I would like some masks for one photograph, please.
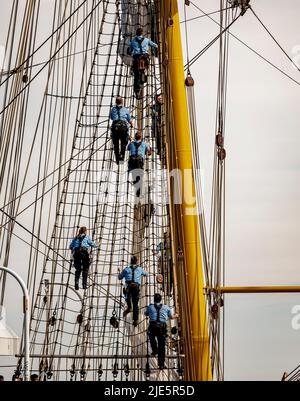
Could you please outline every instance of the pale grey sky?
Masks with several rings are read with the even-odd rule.
[[[226,168],[226,285],[300,285],[298,249],[299,245],[300,159],[299,155],[300,137],[299,103],[300,87],[267,64],[233,38],[230,38],[229,68],[225,146],[227,151]],[[300,363],[300,330],[293,330],[291,324],[293,305],[300,304],[300,295],[230,295],[226,296],[226,311],[225,318],[226,332],[225,379],[279,380],[284,370],[290,371]],[[204,192],[207,222],[209,214],[211,177],[213,161],[218,58],[218,45],[216,44],[205,53],[191,69],[195,82],[198,130],[201,158],[205,184]],[[300,44],[299,20],[300,12],[300,1],[251,0],[252,7],[292,58],[294,48]],[[230,30],[234,34],[300,82],[300,76],[249,10]],[[206,17],[188,23],[190,58],[202,49],[218,32],[217,26]],[[219,10],[219,0],[197,0],[193,2],[207,12]],[[202,14],[191,5],[187,10],[189,19]]]
[[[285,77],[232,38],[230,42],[227,111],[225,145],[227,151],[226,172],[226,285],[300,285],[298,252],[300,235],[298,209],[300,198],[299,115],[298,111],[300,87]],[[291,308],[300,302],[300,295],[283,295],[226,295],[225,379],[230,380],[279,380],[284,370],[291,371],[300,361],[300,330],[293,330]],[[208,222],[211,188],[215,126],[215,117],[218,65],[218,45],[216,44],[203,55],[191,70],[195,83],[198,129],[202,167],[204,171],[204,200]],[[252,7],[291,56],[294,47],[300,45],[299,19],[300,13],[300,0],[251,0]],[[235,23],[231,31],[300,82],[300,73],[296,71],[249,11]],[[218,26],[205,17],[188,23],[190,55],[197,54],[218,32]],[[7,319],[16,332],[21,332],[21,304],[15,301],[19,291],[16,285],[10,281],[10,290],[7,299]],[[196,4],[207,12],[219,10],[219,0],[193,0]],[[5,12],[11,2],[2,1],[1,28],[1,46],[7,26],[7,16]],[[202,14],[191,5],[187,11],[190,18]],[[42,13],[42,21],[46,27],[47,13]],[[18,269],[22,264],[22,258],[18,258]],[[39,43],[48,33],[40,36]],[[212,17],[218,19],[218,13]]]

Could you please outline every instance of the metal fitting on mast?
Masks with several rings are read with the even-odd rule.
[[[229,2],[233,8],[235,7],[239,7],[241,10],[241,15],[244,15],[247,10],[250,6],[250,0],[228,0],[228,4]]]

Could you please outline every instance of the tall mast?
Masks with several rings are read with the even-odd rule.
[[[181,206],[172,206],[173,212],[172,227],[174,232],[181,231],[181,240],[177,244],[183,249],[183,262],[177,264],[177,272],[179,293],[185,285],[187,302],[181,305],[181,321],[188,327],[183,335],[185,343],[191,345],[191,352],[185,352],[186,358],[185,374],[186,380],[212,380],[206,309],[202,260],[198,216],[196,212],[195,187],[193,173],[192,154],[184,73],[183,57],[177,0],[161,0],[161,18],[165,34],[165,86],[170,96],[167,117],[171,122],[169,129],[170,154],[173,153],[174,164],[169,163],[169,167],[179,169],[183,178],[177,185],[184,185],[184,194]],[[185,274],[182,275],[182,267]]]

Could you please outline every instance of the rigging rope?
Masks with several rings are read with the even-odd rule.
[[[52,55],[49,59],[43,66],[28,82],[13,98],[11,101],[6,104],[4,108],[0,111],[0,116],[4,113],[6,109],[10,107],[14,102],[30,85],[34,80],[46,67],[55,57],[62,48],[70,41],[73,36],[81,27],[84,23],[92,14],[95,10],[101,3],[104,0],[99,0],[99,1],[85,18],[79,25],[77,25],[75,29],[65,41]],[[6,80],[1,83],[3,84],[8,79],[7,77]]]
[[[233,7],[226,7],[226,8],[212,12],[206,13],[206,14],[195,17],[188,19],[186,19],[186,16],[184,20],[180,22],[181,24],[184,23],[189,22],[212,15],[220,13],[227,10],[231,9]]]
[[[75,13],[79,11],[79,10],[87,1],[88,0],[84,0],[68,17],[68,18],[63,21],[39,46],[20,64],[17,66],[10,72],[7,74],[10,74],[5,80],[0,83],[0,87],[9,80],[11,76],[20,70],[24,65],[28,63],[31,58],[51,39],[52,39],[55,34],[59,31],[60,31],[63,26],[72,18]],[[67,1],[66,4],[67,6]]]
[[[244,46],[268,64],[277,70],[282,74],[298,85],[300,86],[300,82],[295,79],[284,71],[254,49],[245,42],[237,37],[237,36],[230,32],[229,34],[233,37]],[[214,22],[215,24],[220,25],[217,21],[210,16],[198,6],[194,3],[191,1],[190,3],[197,9]]]
[[[142,288],[141,315],[155,293],[161,291],[167,304],[173,307],[172,267],[164,253],[158,258],[156,248],[169,224],[165,177],[160,172],[165,162],[165,135],[163,127],[160,154],[156,154],[145,163],[145,204],[137,203],[123,166],[114,167],[108,116],[115,95],[122,95],[132,114],[137,115],[137,127],[142,129],[145,138],[155,149],[159,142],[157,128],[153,127],[151,111],[155,96],[161,92],[160,65],[151,57],[143,101],[137,102],[134,98],[130,68],[117,53],[124,29],[134,32],[137,25],[142,25],[149,35],[159,40],[158,13],[154,3],[139,1],[127,11],[125,25],[120,3],[112,1],[103,2],[103,9],[95,8],[95,0],[92,5],[83,7],[81,15],[71,19],[51,37],[49,70],[32,144],[22,163],[26,167],[24,179],[1,205],[2,217],[0,228],[4,233],[8,226],[15,237],[16,227],[21,227],[31,240],[27,280],[33,299],[31,334],[31,353],[39,356],[33,358],[32,370],[40,371],[41,378],[59,380],[65,372],[71,380],[99,380],[111,378],[137,380],[152,377],[174,380],[177,376],[176,369],[182,373],[178,334],[171,334],[167,343],[167,370],[156,374],[157,364],[151,356],[147,334],[147,320],[142,318],[135,332],[122,316],[124,297],[116,273],[117,267],[125,266],[132,252],[138,251],[143,266],[147,266],[149,276]],[[69,258],[68,244],[78,226],[85,224],[91,228],[92,236],[99,244],[98,252],[93,253],[87,288],[78,300],[70,291],[74,274]],[[53,31],[62,19],[63,4],[56,1],[53,19]],[[35,154],[38,155],[34,180],[27,188],[25,177],[32,168]],[[79,54],[83,54],[82,71],[79,82],[75,75]],[[14,104],[6,102],[4,107],[8,106],[2,116],[17,115]],[[74,51],[80,36],[86,50],[82,53]],[[80,4],[79,0],[70,4],[66,12],[71,13]],[[118,330],[110,324],[110,316],[117,317],[119,324]],[[33,217],[30,230],[26,221],[29,211]],[[156,278],[158,273],[164,274],[164,282],[159,284]],[[21,98],[19,88],[11,99]],[[33,58],[27,67],[27,74],[32,70]],[[132,11],[137,6],[144,11],[139,14]],[[22,368],[22,354],[19,359],[17,370]],[[34,200],[28,198],[35,190]],[[82,27],[70,38],[81,23]],[[14,142],[6,143],[13,149]],[[65,354],[70,357],[56,358]]]
[[[213,39],[200,51],[185,65],[185,71],[189,69],[191,65],[192,65],[209,49],[217,40],[221,38],[223,34],[227,32],[232,25],[236,22],[241,15],[241,13],[236,17]]]
[[[294,66],[299,72],[300,70],[300,68],[299,67],[289,55],[284,49],[266,26],[258,16],[251,6],[249,6],[250,9],[253,14],[257,19],[262,26],[270,36],[277,45],[288,59]]]

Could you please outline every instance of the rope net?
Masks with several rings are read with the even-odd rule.
[[[31,336],[31,372],[39,372],[41,380],[179,380],[183,375],[179,333],[169,323],[166,350],[166,370],[158,370],[156,358],[151,356],[151,350],[147,334],[148,321],[144,315],[145,307],[152,302],[154,293],[161,292],[164,302],[174,309],[173,271],[171,249],[170,217],[168,210],[168,188],[165,168],[165,130],[163,125],[160,136],[153,121],[151,110],[156,95],[162,92],[161,77],[161,57],[151,55],[147,81],[141,101],[136,99],[133,92],[133,76],[131,70],[131,59],[126,55],[126,50],[138,26],[144,27],[144,35],[159,43],[158,12],[155,1],[95,1],[55,2],[53,13],[53,34],[49,41],[49,62],[34,64],[32,37],[20,47],[24,53],[17,64],[22,67],[2,82],[7,92],[1,122],[4,135],[0,152],[15,155],[16,162],[12,172],[7,169],[8,163],[2,159],[1,182],[4,193],[1,221],[1,259],[9,264],[11,239],[25,242],[28,249],[28,272],[27,281],[32,299]],[[111,138],[109,114],[117,95],[123,97],[125,105],[134,117],[134,128],[142,131],[144,139],[155,151],[146,161],[142,192],[138,199],[127,170],[127,163],[116,165]],[[118,279],[117,269],[128,265],[132,255],[138,255],[141,265],[148,273],[147,279],[142,282],[138,326],[132,327],[132,313],[123,318],[123,312],[126,307],[122,284]],[[82,225],[88,227],[90,235],[100,247],[92,251],[87,290],[74,291],[74,268],[68,244]],[[45,81],[44,91],[31,145],[19,143],[8,135],[11,130],[10,120],[18,127],[23,117],[15,111],[25,106],[23,119],[36,115],[36,110],[27,111],[26,96],[30,98],[36,70],[45,66],[39,77]],[[39,12],[31,1],[23,15],[29,30],[33,28]],[[164,241],[164,232],[169,236],[169,245],[160,252],[157,246]],[[19,357],[17,372],[22,370],[23,356]],[[158,274],[163,274],[163,284],[156,279]],[[2,302],[6,282],[2,279]],[[119,324],[111,325],[112,316]],[[22,66],[26,54],[29,60]],[[24,127],[21,140],[27,132]]]

